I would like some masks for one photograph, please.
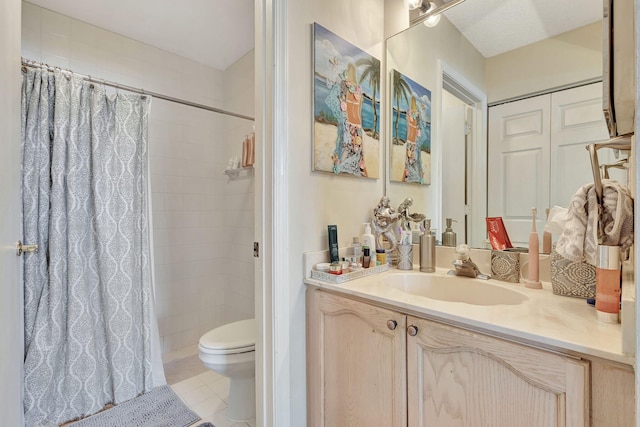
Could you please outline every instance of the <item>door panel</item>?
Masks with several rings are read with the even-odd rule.
[[[417,327],[418,334],[407,338],[408,427],[441,427],[470,426],[519,427],[586,426],[589,422],[589,366],[587,362],[535,349],[477,333],[408,316],[407,325]]]
[[[550,152],[551,170],[550,207],[556,205],[568,207],[571,198],[582,185],[594,181],[588,151],[584,148],[589,143],[605,141],[609,139],[608,132],[602,111],[602,83],[597,83],[585,86],[553,93],[551,97],[551,145]],[[599,150],[598,154],[602,164],[613,160],[612,150]]]
[[[527,246],[529,234],[531,230],[531,207],[537,207],[539,214],[547,208],[549,197],[549,142],[550,128],[549,124],[550,104],[550,95],[536,97],[500,105],[491,108],[489,112],[488,165],[488,216],[502,216],[513,246]],[[543,226],[543,216],[538,215],[537,228]]]
[[[0,98],[0,323],[0,375],[2,379],[0,387],[0,414],[2,414],[2,425],[13,426],[22,426],[22,374],[23,330],[20,260],[16,255],[16,241],[21,238],[20,163],[20,69],[21,2],[16,0],[0,1],[0,77],[3,89]]]
[[[308,362],[308,423],[310,427],[357,426],[380,426],[399,427],[406,426],[405,337],[405,316],[397,313],[309,288],[307,292],[308,322],[307,352]],[[394,330],[388,327],[388,321],[396,321]]]

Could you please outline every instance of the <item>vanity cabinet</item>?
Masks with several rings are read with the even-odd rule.
[[[552,426],[588,426],[589,414],[589,363],[579,359],[575,359],[462,329],[409,316],[407,346],[408,426],[415,426]]]
[[[308,410],[308,427],[369,426],[401,427],[406,425],[406,373],[405,356],[406,340],[405,336],[406,316],[399,313],[323,292],[310,290],[307,294],[307,327],[308,333],[307,354]]]
[[[404,314],[310,287],[307,292],[308,425],[313,427],[362,426],[542,426],[584,426],[589,424],[589,362]]]

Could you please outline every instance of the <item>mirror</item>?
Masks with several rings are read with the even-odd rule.
[[[385,109],[387,151],[385,155],[386,167],[386,194],[395,206],[408,196],[414,199],[412,211],[423,213],[430,219],[439,241],[446,218],[453,218],[458,243],[467,242],[473,247],[484,247],[486,238],[487,194],[487,139],[489,106],[522,97],[601,80],[602,70],[602,0],[588,0],[589,16],[582,22],[566,18],[571,11],[558,10],[557,2],[549,2],[549,13],[524,13],[529,9],[538,8],[540,3],[529,0],[511,0],[493,1],[467,0],[444,13],[438,25],[430,28],[419,23],[387,39]],[[398,104],[397,95],[402,91],[394,88],[400,75],[430,92],[430,141],[421,145],[420,157],[423,167],[423,184],[402,182],[398,177],[398,151],[408,165],[411,151],[402,146],[408,134],[407,118],[411,111],[411,95]],[[519,31],[529,32],[515,19],[490,22],[491,31],[484,30],[480,41],[493,40],[493,44],[481,45],[475,40],[479,34],[475,22],[493,20],[507,5],[529,19],[550,19],[536,24],[541,28],[559,26],[559,15],[567,26],[560,29],[560,34],[546,38],[538,33],[538,41],[502,52],[508,42],[521,39]],[[470,35],[468,39],[453,22]],[[430,185],[427,178],[430,172]]]

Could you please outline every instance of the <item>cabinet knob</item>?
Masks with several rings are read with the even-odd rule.
[[[408,334],[411,336],[416,336],[418,332],[418,328],[416,326],[412,325],[410,325],[407,329]]]
[[[395,330],[397,326],[397,322],[394,320],[388,320],[387,323],[387,327],[391,330]]]

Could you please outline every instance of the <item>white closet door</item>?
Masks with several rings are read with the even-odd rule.
[[[514,246],[527,246],[531,225],[531,208],[536,206],[539,212],[537,226],[539,231],[544,223],[544,213],[549,201],[549,192],[550,164],[549,160],[550,120],[550,94],[499,105],[489,109],[488,164],[488,217],[501,216],[504,222],[511,241]]]
[[[602,83],[597,83],[557,92],[551,94],[551,139],[550,158],[551,170],[550,207],[555,205],[568,207],[572,196],[585,183],[593,182],[593,176],[591,168],[589,154],[585,147],[589,143],[605,141],[609,139],[608,132],[602,111]],[[612,150],[602,149],[597,152],[602,165],[613,160]]]

